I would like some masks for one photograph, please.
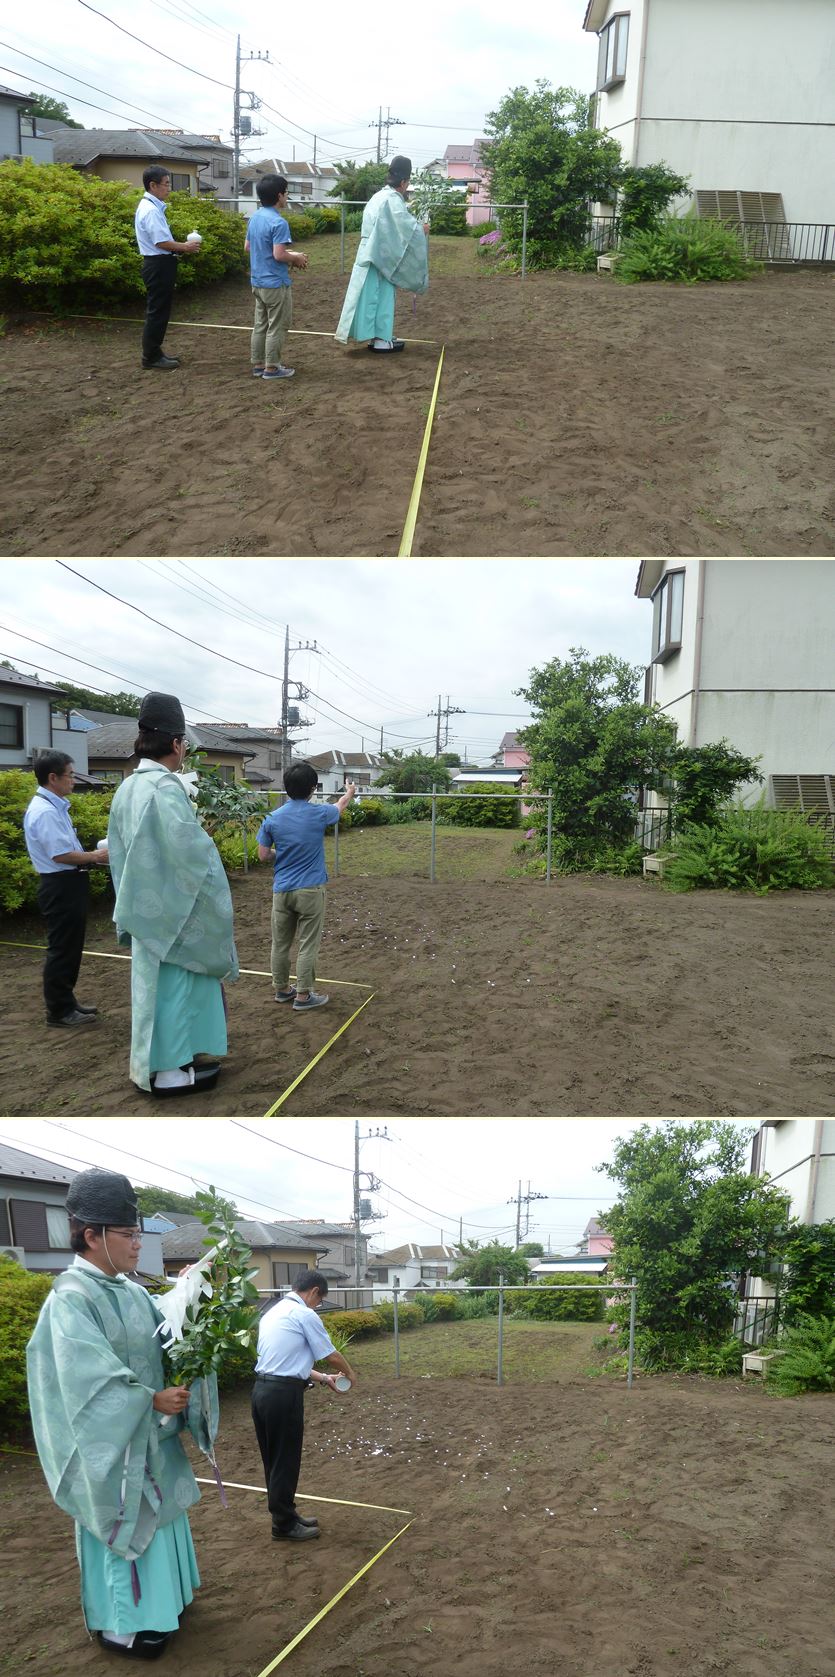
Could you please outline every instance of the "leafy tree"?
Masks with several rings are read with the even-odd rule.
[[[605,655],[592,659],[584,648],[571,648],[569,661],[557,659],[531,672],[529,685],[517,690],[529,703],[536,719],[518,736],[532,757],[528,778],[534,790],[553,790],[553,821],[556,834],[563,839],[563,865],[581,865],[598,846],[625,846],[634,834],[637,788],[662,786],[676,745],[676,724],[638,701],[641,672],[615,656]],[[533,820],[542,840],[544,817],[541,805]]]
[[[538,1242],[527,1242],[518,1247],[518,1254],[526,1258],[532,1257],[539,1258],[544,1258],[544,1247],[542,1243]]]
[[[621,168],[621,151],[618,141],[588,126],[588,99],[577,91],[566,87],[553,88],[547,80],[539,79],[532,92],[523,86],[511,90],[487,119],[488,144],[483,150],[484,163],[491,173],[491,196],[497,204],[528,202],[529,265],[550,267],[566,249],[578,250],[587,243],[589,203],[593,201],[614,201]],[[504,243],[512,252],[521,249],[522,210],[501,210],[500,215]]]
[[[51,1276],[29,1271],[13,1259],[0,1255],[0,1436],[24,1434],[28,1421],[28,1401],[26,1371],[26,1345],[34,1329],[40,1310],[52,1284]]]
[[[735,1280],[742,1271],[757,1273],[778,1254],[788,1217],[789,1196],[748,1173],[745,1155],[752,1131],[740,1132],[715,1119],[685,1123],[647,1123],[627,1139],[617,1140],[611,1161],[597,1168],[619,1185],[619,1199],[605,1214],[606,1228],[615,1240],[609,1271],[624,1281],[635,1275],[638,1283],[636,1344],[645,1366],[673,1366],[699,1343],[721,1341],[732,1327],[735,1313]],[[628,1318],[629,1306],[626,1300],[614,1308],[622,1325]]]
[[[762,783],[763,777],[757,768],[758,758],[750,758],[737,751],[723,738],[720,742],[707,744],[700,747],[677,746],[671,763],[673,820],[677,828],[689,823],[710,824],[717,819],[720,805],[728,801],[740,785],[754,781]]]
[[[780,1256],[784,1267],[778,1285],[778,1295],[781,1300],[781,1320],[788,1325],[795,1323],[802,1315],[821,1316],[835,1312],[835,1218],[816,1225],[793,1224],[788,1231]]]
[[[451,781],[449,769],[440,761],[420,751],[406,752],[402,748],[383,753],[386,774],[380,783],[398,793],[414,793],[431,792],[433,783],[439,791],[448,791]]]
[[[56,679],[55,685],[61,688],[67,702],[61,708],[91,709],[118,715],[138,717],[142,697],[125,691],[114,694],[97,692],[79,687],[64,680]]]
[[[467,198],[465,193],[448,178],[439,176],[429,171],[412,174],[409,208],[419,221],[430,220],[432,234],[463,235],[467,230],[466,214],[467,210]]]
[[[359,200],[366,203],[384,184],[388,174],[387,165],[367,162],[362,164],[348,160],[335,164],[337,182],[327,195],[339,198],[344,196],[346,200]]]
[[[439,761],[443,765],[449,767],[461,767],[461,759],[459,753],[450,752],[446,752],[441,754]]]
[[[617,207],[620,230],[624,236],[651,230],[660,224],[663,214],[673,199],[688,192],[689,179],[678,175],[662,161],[656,164],[623,167],[620,172]]]
[[[67,105],[63,102],[42,94],[36,94],[32,92],[31,97],[34,102],[32,108],[32,114],[47,119],[59,121],[74,129],[83,129],[83,124],[71,118]]]
[[[196,770],[198,774],[196,808],[201,822],[211,835],[226,825],[245,826],[254,818],[263,819],[269,809],[269,800],[265,793],[256,790],[244,782],[224,782],[217,766],[208,764],[204,753],[198,750],[187,755],[185,766],[188,771]]]
[[[202,1202],[200,1195],[187,1196],[163,1187],[149,1186],[135,1189],[139,1210],[146,1215],[151,1215],[157,1211],[173,1211],[186,1214],[193,1214],[196,1221],[200,1220],[199,1213]],[[235,1218],[239,1215],[238,1209],[233,1200],[218,1198],[218,1204],[225,1209]]]
[[[530,1278],[528,1266],[524,1257],[509,1246],[501,1245],[497,1240],[480,1247],[477,1242],[465,1243],[461,1248],[462,1255],[453,1272],[452,1280],[466,1279],[471,1286],[496,1286],[501,1276],[507,1285],[524,1285]]]

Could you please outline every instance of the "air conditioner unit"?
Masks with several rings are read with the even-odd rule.
[[[46,755],[51,754],[54,748],[51,745],[46,747],[32,747],[30,753],[31,759],[33,763],[40,758]]]
[[[25,1255],[24,1248],[16,1245],[0,1245],[0,1257],[5,1257],[10,1258],[18,1262],[21,1266],[25,1267]]]

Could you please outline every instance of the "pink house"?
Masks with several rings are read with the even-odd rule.
[[[503,736],[498,751],[494,753],[493,760],[498,766],[510,768],[526,768],[530,763],[530,755],[518,742],[518,734],[511,732],[506,732]]]
[[[481,163],[480,150],[485,141],[477,139],[470,146],[450,145],[446,148],[443,158],[448,179],[466,183],[468,191],[467,223],[475,226],[491,218],[489,209],[490,197],[490,176]]]
[[[604,1226],[592,1217],[588,1223],[582,1237],[583,1249],[588,1256],[609,1256],[614,1249],[614,1240],[607,1232]]]

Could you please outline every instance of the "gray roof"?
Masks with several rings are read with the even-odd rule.
[[[28,676],[15,670],[0,667],[0,684],[7,684],[40,691],[46,694],[58,694],[63,691],[59,687],[42,682],[38,677]]]
[[[193,149],[182,149],[179,137],[155,134],[126,129],[114,130],[95,129],[91,130],[68,130],[53,136],[55,162],[84,167],[99,157],[132,158],[168,162],[175,160],[198,162]],[[203,146],[212,146],[212,141],[203,140]]]
[[[39,1181],[52,1182],[69,1185],[77,1173],[36,1156],[0,1142],[0,1176],[23,1178]]]
[[[317,769],[342,768],[362,768],[375,769],[384,767],[383,758],[377,753],[355,752],[342,752],[335,749],[303,759]]]
[[[133,717],[115,717],[111,720],[101,723],[87,734],[88,759],[130,758],[134,756],[134,745],[138,730],[138,720]],[[245,748],[218,731],[195,727],[189,723],[187,730],[189,742],[193,748],[218,751],[244,758],[254,755]],[[80,714],[94,720],[94,713],[84,710]]]
[[[0,98],[12,101],[22,107],[27,107],[33,104],[37,96],[30,93],[24,93],[4,85],[0,84]]]
[[[235,1219],[235,1227],[241,1237],[253,1250],[277,1248],[294,1251],[304,1252],[328,1250],[313,1236],[302,1239],[293,1232],[288,1232],[278,1225],[257,1220]],[[163,1254],[166,1259],[181,1259],[191,1260],[203,1254],[206,1229],[202,1223],[196,1222],[182,1225],[171,1233],[163,1235]]]

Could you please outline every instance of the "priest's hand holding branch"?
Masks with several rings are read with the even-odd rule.
[[[155,1393],[153,1399],[153,1408],[169,1417],[183,1412],[187,1407],[189,1402],[189,1388],[184,1386],[171,1386]]]

